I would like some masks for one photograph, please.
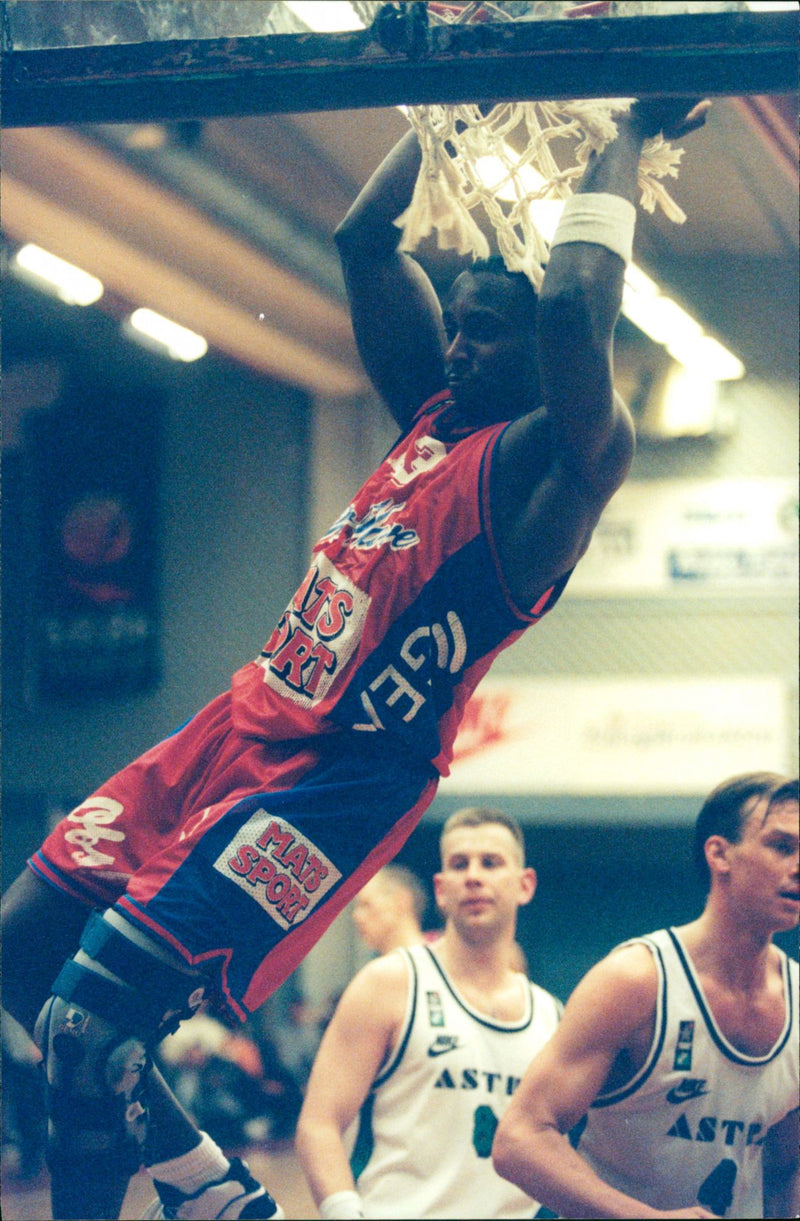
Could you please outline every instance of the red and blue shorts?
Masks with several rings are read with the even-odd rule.
[[[60,822],[28,863],[46,881],[97,908],[112,906],[153,938],[167,943],[189,963],[211,974],[231,1013],[244,1021],[300,963],[323,932],[369,878],[399,851],[434,796],[438,776],[432,768],[385,744],[383,735],[343,733],[291,742],[273,743],[240,735],[232,724],[230,692],[214,700],[185,726],[119,772]]]

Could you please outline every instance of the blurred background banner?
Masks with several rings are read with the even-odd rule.
[[[670,679],[550,678],[544,679],[486,678],[472,698],[455,745],[455,759],[451,775],[440,787],[441,794],[462,793],[678,794],[710,791],[723,777],[750,770],[789,770],[787,709],[789,696],[784,684],[775,678]]]
[[[798,499],[796,479],[775,477],[767,478],[671,480],[623,484],[605,510],[589,548],[566,588],[566,595],[615,596],[622,594],[706,591],[731,593],[793,591],[798,581]]]
[[[37,696],[75,701],[111,694],[131,694],[150,690],[158,678],[158,580],[157,549],[159,394],[143,390],[141,397],[123,393],[112,384],[71,384],[53,408],[30,419],[38,565],[33,657],[35,674],[32,686]]]

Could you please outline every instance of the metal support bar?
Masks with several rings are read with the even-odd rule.
[[[691,97],[792,92],[797,89],[800,15],[792,12],[726,12],[705,14],[430,26],[409,48],[387,49],[374,30],[329,34],[312,33],[123,44],[3,53],[2,118],[4,127],[197,118],[487,100],[542,99],[666,95]]]

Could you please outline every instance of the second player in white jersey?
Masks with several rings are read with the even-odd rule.
[[[297,1151],[323,1221],[345,1221],[349,1219],[522,1218],[535,1216],[539,1207],[532,1196],[498,1176],[491,1161],[495,1132],[529,1063],[558,1029],[560,1003],[521,973],[515,933],[518,910],[535,896],[536,874],[524,861],[524,837],[516,821],[497,810],[468,807],[449,816],[440,838],[442,868],[433,878],[437,904],[445,920],[445,930],[435,943],[396,950],[372,961],[358,973],[345,991],[324,1035],[311,1075],[297,1130]]]
[[[408,1005],[396,1052],[377,1079],[361,1110],[351,1166],[368,1218],[425,1218],[531,1218],[539,1207],[529,1196],[496,1174],[490,1158],[496,1126],[532,1057],[554,1033],[560,1016],[560,1003],[546,991],[519,975],[523,1015],[519,1021],[497,1021],[474,1007],[456,989],[430,945],[397,951],[407,962],[409,977]]]
[[[773,1044],[758,1055],[744,1053],[725,1036],[714,1017],[697,974],[676,930],[661,930],[638,940],[652,951],[658,972],[659,992],[653,1043],[647,1060],[637,1075],[615,1092],[601,1093],[589,1110],[576,1148],[606,1182],[658,1209],[689,1207],[697,1202],[719,1217],[762,1217],[762,1146],[767,1132],[798,1105],[798,964],[780,953],[785,1009],[785,1022]]]
[[[708,795],[697,817],[693,838],[693,860],[708,892],[703,911],[692,922],[624,942],[593,967],[573,990],[555,1035],[531,1063],[498,1128],[492,1155],[496,1171],[539,1199],[558,1216],[592,1218],[633,1217],[642,1219],[800,1217],[800,1077],[798,1065],[798,967],[772,939],[795,928],[800,917],[800,838],[797,779],[766,771],[730,777]]]

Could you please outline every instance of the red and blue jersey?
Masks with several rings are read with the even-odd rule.
[[[446,390],[427,401],[385,459],[314,548],[311,567],[258,658],[233,676],[234,720],[239,732],[276,741],[327,734],[346,729],[370,735],[390,734],[416,756],[431,761],[440,774],[448,774],[455,736],[466,702],[496,656],[553,606],[567,578],[545,591],[531,610],[516,607],[501,573],[493,537],[489,500],[493,454],[506,423],[477,427],[464,424]]]

